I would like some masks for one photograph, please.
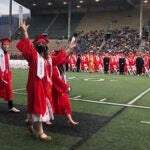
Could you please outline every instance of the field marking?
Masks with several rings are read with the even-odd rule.
[[[111,80],[109,81],[114,82],[119,81],[117,80]]]
[[[17,89],[13,90],[13,92],[16,91],[18,91],[26,89],[27,88],[20,88],[22,89]]]
[[[141,121],[141,123],[146,124],[150,124],[150,122],[146,121]]]
[[[148,92],[150,91],[150,88],[149,88],[143,92],[139,95],[129,102],[126,104],[130,104],[128,105],[132,104],[138,100],[144,95]]]
[[[105,79],[101,79],[93,78],[85,78],[82,80],[87,81],[105,81]]]
[[[14,94],[23,95],[27,95],[27,93],[23,93],[17,92],[13,92]]]
[[[75,99],[82,97],[80,96],[75,96],[77,97],[72,97]]]
[[[69,80],[77,78],[75,77],[68,77]]]
[[[102,98],[104,99],[98,100],[102,102],[106,100],[106,98]]]
[[[81,96],[78,95],[78,96],[71,98],[70,99],[77,101],[81,101],[95,103],[103,104],[108,105],[120,106],[127,107],[137,108],[146,109],[150,109],[150,107],[146,106],[135,105],[131,105],[138,100],[144,95],[148,92],[150,91],[150,88],[149,88],[143,92],[132,100],[126,104],[116,103],[108,102],[104,102],[105,100],[105,98],[101,100],[97,101],[90,100],[86,99],[88,100],[84,99],[79,99]],[[18,89],[14,90],[13,89],[13,93],[21,95],[28,95],[26,93],[22,93],[14,92],[14,91],[18,91],[26,88],[21,88],[23,89]]]
[[[106,102],[96,101],[85,99],[80,99],[70,98],[71,100],[78,101],[88,102],[93,103],[103,104],[108,105],[119,106],[128,107],[137,108],[146,109],[150,109],[150,107],[146,106],[142,106],[138,105],[140,106],[136,105],[126,104],[116,103]]]

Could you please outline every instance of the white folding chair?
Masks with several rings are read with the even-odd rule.
[[[104,73],[104,69],[103,69],[102,65],[99,65],[98,73],[99,72],[100,73]]]
[[[84,64],[84,72],[88,72],[88,68],[87,64]]]
[[[146,66],[145,68],[145,75],[148,75],[150,78],[150,71]]]

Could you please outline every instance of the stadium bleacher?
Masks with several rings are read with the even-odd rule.
[[[89,8],[86,1],[83,5],[87,7],[86,9],[81,9],[81,12],[79,9],[75,11],[74,8],[71,14],[71,36],[75,32],[79,33],[79,44],[76,51],[82,51],[90,50],[91,47],[98,47],[97,51],[102,49],[105,52],[106,46],[110,40],[109,36],[113,37],[112,36],[117,32],[118,29],[121,33],[124,29],[123,28],[128,26],[132,31],[136,29],[136,31],[130,40],[136,46],[132,46],[131,42],[129,50],[135,48],[135,51],[139,50],[141,45],[142,45],[142,48],[148,45],[149,46],[149,42],[142,41],[142,44],[140,43],[139,39],[139,33],[140,21],[139,17],[140,13],[140,8],[137,2],[134,7],[134,1],[126,1],[120,0],[117,5],[112,0],[111,5],[106,2],[102,2],[102,7],[99,2],[97,4],[88,2],[92,5]],[[47,9],[45,5],[45,10],[40,13],[36,13],[36,9],[40,9],[42,8],[33,8],[29,6],[32,10],[32,17],[26,20],[27,24],[30,24],[29,31],[29,35],[32,40],[39,34],[43,34],[51,40],[49,47],[51,50],[60,48],[64,49],[67,45],[68,31],[68,13],[64,5],[64,11],[62,5],[61,8],[59,3],[58,7],[60,7],[60,12],[52,9],[51,13]],[[15,46],[20,36],[18,36],[18,30],[16,31],[17,27],[15,27],[14,31],[13,29],[14,36],[12,36],[14,41],[11,45],[10,49],[12,53],[19,54]],[[2,30],[8,35],[8,15],[6,20],[0,20],[0,28],[1,26],[0,34],[2,38]],[[149,13],[149,9],[143,8],[143,25],[148,27],[150,18]],[[5,24],[5,28],[1,25],[7,21],[7,30],[6,27],[6,22]],[[28,4],[28,2],[22,2],[18,0],[21,3]],[[74,2],[72,2],[72,7],[74,7]],[[133,37],[135,35],[136,41]],[[120,40],[127,40],[125,38]],[[102,8],[103,5],[106,9]],[[143,44],[147,42],[148,44]],[[110,34],[108,35],[108,33],[112,33]]]
[[[45,30],[49,25],[54,18],[56,16],[53,14],[49,15],[42,15],[34,16],[27,20],[27,24],[30,24],[29,33],[30,38],[33,39],[38,35],[43,33]]]

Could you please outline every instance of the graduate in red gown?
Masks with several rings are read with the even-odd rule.
[[[32,44],[28,36],[28,29],[29,25],[28,24],[27,26],[25,22],[22,22],[20,26],[23,30],[24,38],[20,40],[18,44],[17,43],[17,48],[21,51],[25,59],[28,61],[29,65],[29,70],[27,86],[27,93],[28,105],[27,103],[28,111],[28,121],[27,123],[29,131],[33,133],[35,132],[37,138],[44,141],[50,141],[51,137],[44,133],[43,126],[43,122],[49,121],[53,119],[53,114],[54,112],[52,98],[51,94],[52,86],[52,65],[57,65],[61,63],[61,59],[60,58],[66,57],[66,55],[77,45],[73,43],[73,44],[70,45],[68,49],[52,59],[48,53],[48,39],[41,35],[40,35],[34,40]],[[33,131],[35,127],[36,131]],[[33,46],[34,43],[34,48]]]
[[[5,38],[0,40],[1,41],[0,56],[0,98],[2,98],[6,101],[8,102],[8,108],[10,112],[15,112],[17,113],[21,111],[17,109],[13,106],[13,101],[12,84],[12,73],[9,65],[9,61],[10,57],[7,50],[8,50],[10,42],[11,41],[7,38]]]
[[[80,122],[75,122],[72,118],[72,111],[70,102],[69,97],[70,85],[66,83],[66,77],[65,70],[63,64],[56,66],[53,67],[52,83],[53,81],[52,90],[52,97],[54,106],[54,110],[55,114],[62,115],[66,115],[67,119],[69,124],[74,125],[76,125]],[[65,65],[65,62],[64,63]]]

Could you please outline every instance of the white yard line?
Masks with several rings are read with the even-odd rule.
[[[106,98],[102,98],[104,99],[98,100],[102,102],[106,100]]]
[[[26,89],[27,88],[20,88],[22,89],[17,89],[13,90],[13,92],[16,91],[18,91]]]
[[[144,95],[150,91],[150,88],[149,88],[143,92],[139,95],[129,102],[128,103],[129,105],[132,104],[138,100]]]
[[[96,101],[84,99],[79,99],[69,98],[76,101],[81,101],[85,102],[96,103],[108,105],[120,106],[127,107],[137,108],[146,109],[150,109],[150,107],[146,106],[142,106],[127,104],[116,103],[106,102]]]
[[[71,98],[70,99],[77,101],[81,101],[85,102],[96,103],[108,105],[120,106],[127,107],[137,108],[146,109],[150,109],[150,107],[146,106],[131,105],[138,100],[144,95],[148,92],[150,91],[150,88],[149,88],[143,92],[132,100],[126,104],[117,103],[107,102],[103,102],[107,99],[105,98],[98,101],[96,101],[85,99],[79,99],[81,96],[78,95],[78,96]],[[26,95],[26,93],[14,92],[16,91],[23,90],[26,88],[21,88],[23,89],[19,89],[13,90],[13,93],[21,95]]]
[[[80,96],[75,96],[77,97],[72,97],[75,99],[82,97]]]
[[[150,122],[146,121],[141,121],[141,123],[146,124],[150,124]]]
[[[77,77],[68,77],[68,79],[75,79]]]
[[[17,92],[13,92],[14,94],[23,95],[27,95],[27,93],[23,93]]]

